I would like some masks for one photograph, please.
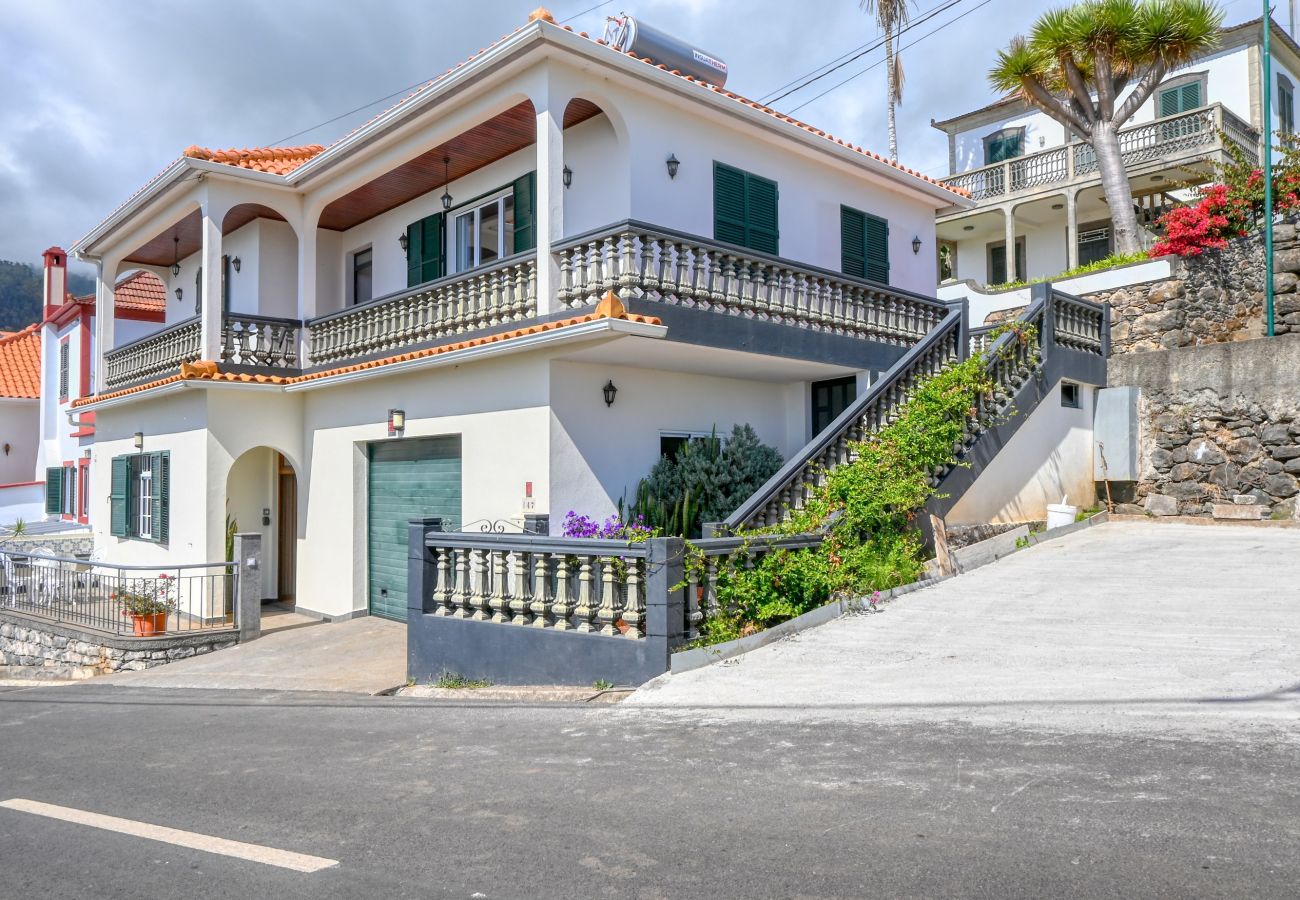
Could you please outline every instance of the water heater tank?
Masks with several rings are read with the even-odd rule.
[[[720,87],[725,85],[728,69],[724,61],[665,32],[637,20],[630,16],[624,15],[609,20],[610,30],[606,32],[610,43],[621,52],[630,51],[638,57],[651,59],[656,63],[703,81]]]

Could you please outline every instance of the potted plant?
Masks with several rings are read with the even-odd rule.
[[[141,580],[130,589],[122,589],[112,595],[122,606],[122,615],[131,617],[134,635],[143,637],[166,633],[168,613],[177,606],[171,595],[171,576],[162,573],[156,580]]]

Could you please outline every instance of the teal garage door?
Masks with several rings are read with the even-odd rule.
[[[407,613],[406,593],[408,524],[411,519],[432,516],[442,516],[445,530],[459,530],[461,515],[461,449],[459,436],[390,441],[371,444],[369,448],[368,503],[368,555],[369,609],[372,614],[405,621]]]

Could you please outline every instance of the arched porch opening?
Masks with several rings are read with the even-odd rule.
[[[262,599],[264,603],[279,603],[290,608],[296,605],[298,517],[298,483],[296,471],[287,457],[272,447],[258,446],[244,452],[231,466],[226,480],[225,550],[229,558],[234,533],[259,533],[262,538]]]

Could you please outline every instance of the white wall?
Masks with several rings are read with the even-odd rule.
[[[791,419],[800,417],[807,383],[786,385],[617,366],[558,361],[551,365],[551,512],[553,531],[569,510],[599,518],[615,513],[619,499],[634,500],[637,483],[660,457],[660,432],[677,431],[729,434],[734,424],[752,424],[760,440],[777,448],[785,459],[803,444],[807,425],[795,432]],[[604,406],[601,388],[611,378],[619,390],[612,407]]]
[[[1095,388],[1081,385],[1081,409],[1071,409],[1060,405],[1060,382],[1056,382],[1045,398],[956,504],[947,517],[948,524],[972,524],[1045,520],[1047,504],[1059,503],[1064,495],[1070,504],[1086,508],[1095,501],[1092,453],[1092,430]],[[1035,470],[1032,461],[1042,461]]]
[[[40,412],[39,400],[34,399],[0,398],[0,485],[28,482],[36,479]],[[45,474],[41,470],[40,479]],[[0,522],[4,521],[0,515]]]
[[[26,523],[40,521],[45,518],[44,483],[30,484],[0,485],[0,525],[11,526],[21,519]]]

